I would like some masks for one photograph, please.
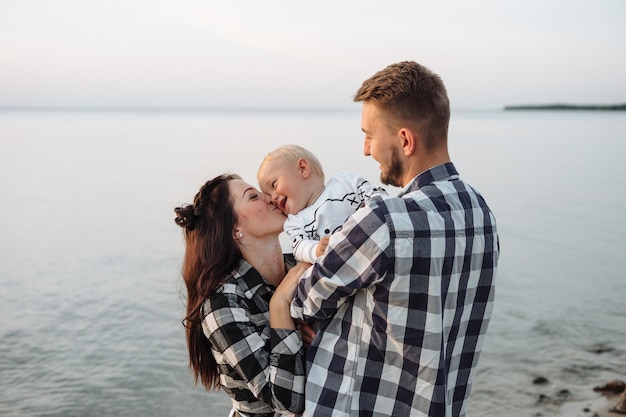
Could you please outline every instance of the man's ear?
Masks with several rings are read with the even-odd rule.
[[[406,128],[402,128],[399,132],[399,136],[401,141],[401,146],[403,150],[405,156],[411,156],[415,152],[418,145],[417,141],[420,140],[411,129]]]
[[[297,161],[297,169],[301,176],[305,179],[309,177],[311,172],[310,165],[307,159],[303,158],[299,158]]]

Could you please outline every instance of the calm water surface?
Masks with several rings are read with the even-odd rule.
[[[359,114],[358,110],[331,112],[23,112],[0,112],[0,233],[0,416],[226,416],[230,404],[224,393],[207,393],[194,386],[187,365],[183,328],[183,292],[179,276],[183,247],[181,230],[173,224],[173,207],[190,201],[202,182],[224,171],[237,172],[253,184],[260,159],[276,146],[293,141],[317,153],[328,174],[345,169],[361,173],[374,182],[378,182],[378,164],[363,156]],[[520,416],[551,415],[560,401],[592,401],[599,396],[590,389],[614,378],[625,379],[626,345],[624,268],[626,187],[622,165],[626,148],[626,113],[455,111],[451,120],[450,141],[451,155],[463,177],[484,193],[499,221],[502,251],[494,317],[488,334],[470,406],[469,416]],[[550,381],[541,387],[531,383],[539,375]]]

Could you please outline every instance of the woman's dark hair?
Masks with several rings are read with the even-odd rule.
[[[232,235],[236,220],[228,184],[230,180],[242,178],[235,174],[224,174],[206,182],[195,196],[193,204],[175,208],[176,217],[175,222],[184,229],[186,245],[182,274],[187,290],[186,316],[184,322],[190,361],[189,366],[193,373],[196,385],[199,379],[207,390],[220,388],[219,377],[216,363],[211,351],[210,344],[202,330],[202,305],[220,286],[225,277],[234,269],[241,258],[241,253],[235,243]]]

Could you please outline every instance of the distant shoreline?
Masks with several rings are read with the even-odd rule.
[[[504,110],[589,110],[612,111],[626,111],[626,103],[621,104],[603,105],[584,105],[562,104],[527,105],[509,105],[504,107]]]

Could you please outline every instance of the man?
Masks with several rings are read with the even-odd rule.
[[[382,183],[403,187],[400,197],[377,196],[347,220],[341,231],[332,235],[324,256],[302,274],[291,305],[293,318],[319,322],[320,329],[308,350],[305,416],[465,416],[478,359],[493,308],[494,286],[499,250],[495,219],[481,195],[461,180],[448,154],[447,135],[450,110],[446,89],[438,76],[416,62],[402,62],[387,67],[364,82],[353,100],[362,103],[362,129],[365,134],[364,155],[373,157],[380,165]]]

